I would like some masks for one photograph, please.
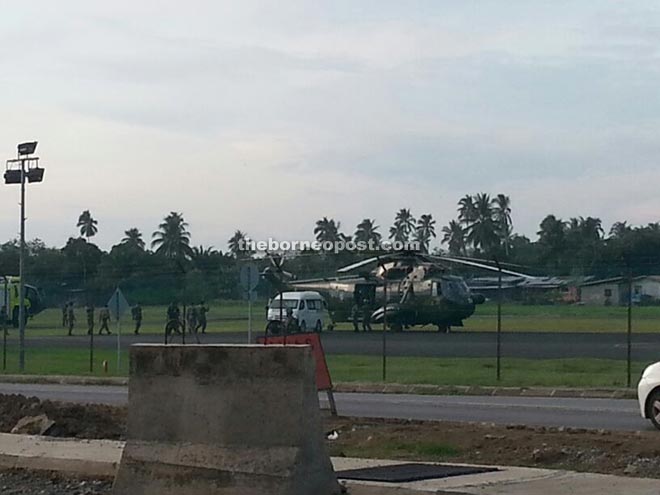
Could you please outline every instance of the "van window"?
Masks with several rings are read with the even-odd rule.
[[[282,307],[285,311],[288,308],[292,309],[296,309],[298,305],[298,300],[286,299],[282,299]],[[269,307],[272,309],[280,309],[280,298],[274,298],[271,302]]]
[[[321,300],[307,300],[307,305],[308,309],[320,311],[323,307],[322,302]]]
[[[299,310],[300,309],[302,310],[305,309],[305,302],[304,300],[300,300]]]

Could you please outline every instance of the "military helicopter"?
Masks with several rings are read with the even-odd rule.
[[[463,321],[473,314],[477,305],[484,303],[484,295],[472,293],[462,277],[450,274],[449,265],[455,264],[527,278],[535,277],[488,264],[475,259],[432,255],[416,251],[405,250],[375,256],[338,269],[337,276],[304,280],[295,280],[293,275],[282,270],[282,257],[274,262],[275,269],[266,269],[263,274],[266,279],[279,281],[280,287],[287,287],[296,290],[314,290],[327,293],[340,299],[352,299],[352,303],[362,307],[376,308],[370,316],[373,323],[383,323],[384,318],[388,328],[394,331],[400,331],[416,326],[435,325],[440,332],[449,332],[452,327],[463,327]]]

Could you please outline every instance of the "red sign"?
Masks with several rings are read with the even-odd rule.
[[[315,333],[303,333],[284,336],[259,337],[256,343],[267,345],[309,345],[316,362],[316,383],[318,391],[332,390],[332,384],[323,348],[321,342],[319,334]]]

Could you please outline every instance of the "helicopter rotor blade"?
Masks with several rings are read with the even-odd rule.
[[[452,263],[455,263],[482,269],[495,272],[500,272],[504,274],[529,279],[535,279],[539,277],[523,273],[505,269],[499,269],[493,266],[477,262],[464,259],[442,256],[440,257],[436,257],[440,260]]]
[[[361,267],[378,261],[383,258],[373,257],[348,265],[337,270],[337,273],[347,273]]]

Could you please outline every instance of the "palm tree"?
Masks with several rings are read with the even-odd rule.
[[[498,194],[496,198],[493,199],[493,209],[494,219],[498,229],[498,232],[501,242],[504,246],[505,253],[508,258],[509,253],[510,242],[512,231],[511,208],[511,201],[509,197],[503,194]]]
[[[458,201],[458,205],[459,221],[463,224],[467,226],[471,225],[476,218],[476,207],[474,202],[474,198],[470,195],[466,195]]]
[[[629,233],[632,232],[632,228],[627,224],[627,221],[621,221],[613,223],[609,232],[609,238],[615,238],[620,239],[624,237]]]
[[[218,251],[212,246],[205,247],[201,245],[192,248],[192,254],[194,258],[199,258],[208,257],[218,253]]]
[[[192,254],[192,250],[190,246],[190,234],[187,230],[188,225],[184,220],[182,214],[175,212],[171,212],[159,226],[159,230],[155,231],[152,236],[151,248],[156,248],[155,252],[169,258],[174,259],[189,258]]]
[[[134,247],[140,250],[145,250],[145,243],[142,237],[142,233],[136,228],[132,228],[124,232],[126,236],[122,239],[121,244],[127,246]]]
[[[375,221],[369,219],[365,219],[358,225],[354,235],[354,240],[357,242],[372,243],[376,244],[380,243],[382,237],[380,233],[378,232],[379,226],[375,225]]]
[[[236,259],[242,256],[249,256],[254,253],[249,248],[247,241],[249,241],[248,235],[240,230],[236,230],[233,236],[229,239],[228,244],[229,250]]]
[[[550,214],[545,217],[540,224],[538,233],[539,239],[539,243],[546,246],[551,252],[559,252],[564,245],[566,232],[566,223],[562,220]]]
[[[433,219],[431,214],[425,214],[418,219],[415,234],[415,239],[419,244],[419,249],[424,253],[428,252],[430,240],[436,237],[435,228],[435,221]]]
[[[81,236],[87,237],[87,240],[95,235],[98,231],[97,224],[98,224],[97,220],[93,219],[89,210],[84,210],[78,219],[77,227],[79,227]]]
[[[323,219],[317,221],[314,229],[314,233],[317,241],[322,242],[333,242],[333,243],[345,238],[345,237],[340,234],[339,230],[340,226],[340,222],[337,222],[333,219],[328,219],[327,217],[323,217]]]
[[[494,217],[494,213],[490,196],[484,193],[480,193],[475,196],[474,201],[473,221],[468,227],[468,232],[467,239],[477,251],[482,251],[488,254],[492,254],[493,249],[498,245],[499,241],[497,224]]]
[[[466,255],[465,234],[465,230],[458,221],[452,220],[447,226],[443,227],[442,231],[444,235],[442,241],[443,244],[448,244],[449,253],[453,255]]]
[[[410,211],[410,209],[402,208],[396,214],[393,226],[389,229],[389,237],[395,241],[400,242],[406,242],[409,240],[410,236],[415,230],[416,222]]]

